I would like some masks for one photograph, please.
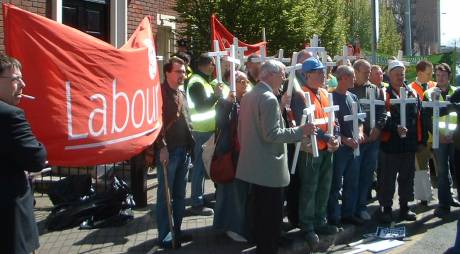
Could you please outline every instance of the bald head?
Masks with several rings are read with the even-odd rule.
[[[312,56],[311,52],[308,51],[304,49],[305,50],[301,50],[298,54],[297,59],[297,63],[302,63],[307,59],[311,57],[312,57]]]

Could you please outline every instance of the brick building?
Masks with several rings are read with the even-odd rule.
[[[10,3],[25,10],[41,15],[73,27],[99,38],[117,47],[122,46],[136,28],[141,20],[149,14],[152,18],[152,29],[156,39],[157,51],[157,55],[163,56],[167,59],[175,50],[175,43],[176,20],[177,14],[173,9],[175,2],[174,0],[10,0],[1,2]],[[0,51],[4,50],[3,16],[0,14]]]

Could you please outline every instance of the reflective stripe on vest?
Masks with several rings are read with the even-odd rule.
[[[320,99],[319,100],[317,96],[312,90],[305,86],[302,86],[302,90],[305,92],[309,92],[312,103],[315,105],[315,125],[321,129],[324,133],[327,133],[328,129],[328,117],[327,113],[324,112],[323,108],[329,106],[328,95],[327,91],[325,89],[321,88],[318,89],[320,95]],[[327,149],[327,144],[324,140],[318,139],[318,148],[319,150],[323,150]]]
[[[450,131],[454,131],[457,127],[457,114],[456,112],[452,112],[448,114],[449,118],[446,116],[440,116],[438,121],[439,131],[441,135],[446,135]],[[425,92],[425,96],[428,100],[432,101],[432,94],[435,88],[434,87],[429,89]],[[449,86],[449,89],[447,95],[451,96],[454,92],[455,92],[456,88],[452,86]],[[432,139],[432,135],[430,132],[429,134],[429,141],[430,143]],[[439,100],[444,102],[444,97],[440,96]],[[447,125],[447,121],[449,121],[448,123]]]
[[[214,92],[212,85],[207,82],[204,78],[197,74],[193,74],[189,81],[186,93],[189,110],[190,114],[190,118],[192,122],[193,131],[202,132],[209,132],[215,130],[215,118],[216,114],[215,109],[215,103],[209,110],[202,112],[198,112],[195,107],[195,105],[190,96],[189,91],[192,86],[197,83],[200,83],[203,87],[205,91],[207,98],[211,97]]]

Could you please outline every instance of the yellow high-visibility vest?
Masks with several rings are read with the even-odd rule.
[[[214,93],[214,89],[212,85],[202,77],[197,74],[193,74],[188,82],[188,85],[186,93],[187,101],[191,120],[193,129],[193,131],[202,132],[209,132],[215,130],[215,116],[216,118],[215,103],[211,108],[206,111],[198,112],[193,101],[190,96],[189,91],[196,83],[200,83],[203,87],[205,91],[207,98],[210,98]]]
[[[447,116],[443,116],[439,117],[439,123],[438,121],[439,130],[441,135],[445,135],[449,133],[449,132],[453,132],[457,127],[457,113],[455,112],[451,112]],[[433,92],[436,87],[432,87],[432,88],[426,90],[424,94],[424,97],[431,101],[432,101],[432,94]],[[456,88],[457,87],[449,86],[448,95],[450,96],[455,92]],[[432,142],[432,135],[430,132],[428,142]],[[443,97],[441,95],[439,99],[439,100],[444,101]]]

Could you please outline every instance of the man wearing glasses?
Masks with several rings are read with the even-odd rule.
[[[21,65],[18,60],[4,55],[0,55],[0,160],[1,164],[0,177],[0,190],[4,199],[0,203],[0,216],[6,225],[6,235],[0,239],[0,253],[31,253],[39,247],[39,238],[38,229],[34,218],[33,201],[33,194],[30,187],[24,171],[37,172],[45,168],[47,154],[43,145],[36,140],[26,119],[23,110],[15,106],[20,102],[23,96],[22,91],[25,86],[23,79],[22,81]]]

